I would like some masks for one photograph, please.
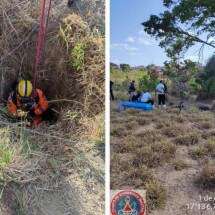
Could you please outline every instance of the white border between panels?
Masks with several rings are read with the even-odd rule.
[[[105,39],[106,43],[105,48],[105,99],[105,215],[110,215],[110,0],[106,0],[105,4],[106,9],[105,18]]]

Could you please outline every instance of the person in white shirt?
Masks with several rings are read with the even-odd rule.
[[[153,105],[154,105],[154,101],[151,94],[147,91],[147,90],[143,92],[141,96],[140,101],[144,103],[149,103]]]
[[[166,88],[162,80],[160,82],[156,87],[156,93],[158,96],[158,104],[159,106],[163,105],[164,107],[166,106],[165,102],[166,104],[166,99],[165,94]]]

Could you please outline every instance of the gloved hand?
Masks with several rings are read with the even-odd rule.
[[[35,109],[36,105],[37,105],[36,102],[32,101],[33,102],[30,102],[23,104],[24,109],[27,110],[31,111],[31,110]]]
[[[28,112],[20,110],[17,110],[17,116],[21,118],[26,118],[28,114]]]
[[[37,105],[38,104],[34,101],[33,101],[30,108],[31,111],[35,109]]]

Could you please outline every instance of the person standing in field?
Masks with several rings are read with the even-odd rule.
[[[128,90],[129,96],[129,101],[132,101],[132,99],[135,94],[136,89],[135,85],[135,81],[133,79],[129,84]]]
[[[163,82],[165,90],[165,103],[168,102],[168,88],[166,83],[164,82]]]
[[[113,88],[114,82],[110,80],[110,94],[111,100],[114,100]]]
[[[74,0],[68,0],[68,7],[71,8],[73,6],[74,2]]]
[[[161,106],[166,107],[166,95],[165,97],[166,88],[162,80],[161,80],[157,86],[156,87],[156,93],[158,96],[158,104],[159,108]]]

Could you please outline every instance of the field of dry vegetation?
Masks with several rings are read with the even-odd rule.
[[[147,190],[147,203],[151,215],[176,215],[193,214],[198,215],[202,214],[207,215],[211,215],[215,213],[215,209],[204,209],[204,202],[214,208],[214,199],[209,201],[200,199],[200,196],[205,197],[209,196],[214,198],[215,184],[215,113],[211,111],[200,111],[192,104],[180,113],[177,108],[169,107],[165,110],[155,110],[151,112],[147,112],[135,110],[118,111],[116,101],[111,104],[111,189],[135,188]],[[202,208],[199,209],[196,203],[199,203]]]
[[[44,91],[49,101],[50,107],[57,115],[57,122],[50,124],[46,123],[35,129],[26,128],[25,122],[12,122],[2,113],[6,112],[5,103],[12,82],[21,77],[32,80],[37,31],[38,32],[39,1],[25,0],[1,0],[0,5],[0,94],[1,98],[0,131],[0,215],[77,215],[82,214],[93,215],[104,214],[104,87],[104,1],[91,0],[87,2],[83,0],[77,0],[73,8],[67,8],[67,0],[53,0],[47,32],[46,44],[44,57],[39,68],[37,87]]]

